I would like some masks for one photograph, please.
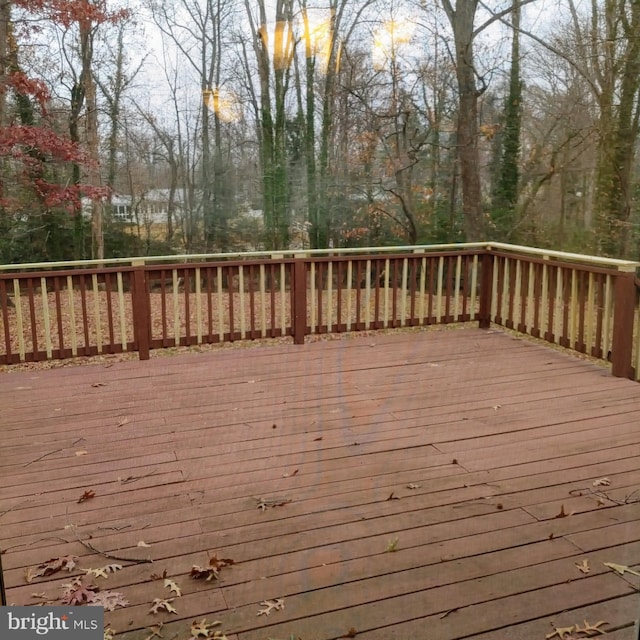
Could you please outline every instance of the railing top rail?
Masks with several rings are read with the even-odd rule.
[[[170,262],[174,264],[184,262],[259,258],[287,258],[306,257],[316,255],[340,255],[413,252],[476,249],[482,250],[487,245],[483,241],[473,243],[463,243],[397,246],[350,248],[311,249],[216,253],[183,254],[177,255],[148,256],[70,261],[22,263],[0,265],[0,271],[43,269],[48,270],[67,267],[85,268],[115,265],[137,265]]]
[[[0,265],[0,272],[43,270],[51,270],[65,268],[99,268],[113,266],[135,266],[168,263],[172,264],[222,260],[237,260],[274,258],[281,259],[320,256],[375,255],[395,253],[411,253],[472,250],[485,251],[501,251],[534,256],[544,259],[552,259],[617,269],[621,271],[635,272],[640,266],[639,262],[557,251],[497,242],[469,242],[463,243],[374,247],[286,250],[219,253],[208,253],[116,258],[97,260],[88,260],[10,264]]]
[[[597,266],[603,266],[623,271],[635,272],[640,266],[640,262],[603,257],[544,249],[519,245],[515,245],[498,242],[487,242],[484,247],[489,251],[494,250],[531,255],[544,259],[552,259],[561,260],[567,262],[575,262]]]

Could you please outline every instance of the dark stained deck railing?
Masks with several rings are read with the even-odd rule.
[[[144,360],[153,349],[289,336],[298,344],[308,335],[478,321],[481,327],[499,325],[602,360],[611,360],[614,376],[640,378],[639,311],[635,274],[638,263],[562,253],[495,243],[470,244],[352,250],[285,252],[278,254],[226,254],[118,260],[101,267],[94,262],[4,266],[0,272],[0,363],[5,364],[137,351]]]

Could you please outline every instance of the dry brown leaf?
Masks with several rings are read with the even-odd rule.
[[[563,640],[566,636],[571,637],[571,635],[575,629],[575,625],[568,627],[564,627],[556,628],[554,625],[554,631],[544,637],[548,640],[556,636],[561,640]]]
[[[137,543],[137,547],[142,547],[146,548],[151,547],[151,545],[142,540]]]
[[[177,614],[177,610],[172,606],[173,598],[168,599],[155,598],[148,613],[157,614],[162,610],[168,613],[172,613]]]
[[[406,485],[407,488],[413,490],[422,488],[421,487],[421,485],[416,484],[412,483],[410,483]]]
[[[397,536],[395,539],[389,541],[386,550],[385,548],[385,552],[393,552],[397,551],[397,550],[399,539]]]
[[[44,592],[40,592],[38,593],[31,593],[31,598],[42,599],[47,599],[46,593]]]
[[[86,450],[77,450],[76,452],[75,450],[75,455],[79,457],[81,456],[88,455],[88,451]]]
[[[119,570],[123,569],[122,565],[116,564],[111,564],[103,567],[95,568],[96,569],[90,568],[84,570],[87,575],[91,575],[97,578],[98,577],[107,578],[109,573],[114,573]]]
[[[121,419],[116,426],[116,428],[122,427],[123,426],[129,423],[129,418],[127,417],[125,417]]]
[[[25,579],[27,583],[31,583],[36,577],[46,577],[64,569],[69,572],[73,571],[78,560],[78,556],[68,555],[61,557],[50,559],[34,568],[27,568],[25,571]]]
[[[599,628],[601,626],[610,623],[603,621],[599,621],[591,626],[585,619],[583,628],[576,624],[575,629],[576,633],[583,633],[588,636],[592,636],[601,634],[602,635],[606,634],[607,632]]]
[[[223,623],[219,621],[207,622],[206,618],[204,618],[199,622],[193,621],[191,625],[191,635],[193,638],[197,638],[201,637],[207,639],[212,638],[212,631],[214,627],[220,626]]]
[[[106,383],[100,382],[95,382],[94,384],[93,382],[91,386],[95,388],[106,386]]]
[[[81,577],[76,577],[69,583],[63,584],[63,596],[61,600],[62,604],[75,606],[85,604],[92,602],[96,596],[99,589],[96,585],[84,585]]]
[[[590,571],[589,561],[588,559],[584,559],[579,563],[575,563],[575,565],[578,569],[580,571],[584,574],[588,574]]]
[[[91,489],[89,490],[85,490],[84,492],[78,500],[77,503],[79,504],[91,499],[95,497],[96,495],[95,491]]]
[[[127,601],[122,593],[106,590],[104,591],[100,591],[96,593],[88,604],[91,606],[102,606],[105,611],[113,611],[118,607],[125,607],[129,605],[129,602]]]
[[[640,573],[634,570],[629,568],[628,566],[609,562],[605,562],[603,565],[611,569],[615,572],[622,576],[626,573],[628,573],[636,576],[640,576]]]
[[[292,477],[296,475],[299,471],[299,469],[295,469],[293,472],[289,473],[284,473],[282,476],[283,478]]]
[[[153,640],[153,638],[163,638],[161,631],[165,623],[161,622],[156,625],[147,628],[151,631],[151,634],[147,636],[144,640]]]
[[[283,610],[285,607],[284,603],[284,599],[278,599],[274,600],[266,600],[259,603],[263,608],[258,611],[257,615],[269,615],[273,611]]]
[[[196,565],[192,566],[190,576],[194,579],[204,579],[207,581],[211,581],[219,578],[219,571],[221,568],[235,564],[234,560],[227,558],[218,559],[216,554],[210,558],[209,567],[204,568]]]
[[[593,486],[595,487],[604,486],[610,486],[611,482],[609,478],[604,477],[604,478],[597,479],[593,482]]]
[[[107,626],[104,630],[104,635],[103,640],[114,640],[116,633],[110,626]]]
[[[182,592],[181,589],[173,580],[169,579],[165,579],[164,582],[164,587],[167,588],[178,597],[182,596]]]

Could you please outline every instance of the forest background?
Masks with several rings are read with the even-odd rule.
[[[492,240],[635,259],[640,256],[640,168],[637,157],[640,116],[640,0],[105,0],[0,0],[0,263],[160,254],[340,247]]]

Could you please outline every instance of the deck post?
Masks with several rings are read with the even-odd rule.
[[[632,362],[634,317],[636,290],[634,271],[620,271],[615,275],[614,291],[613,330],[611,352],[612,372],[613,376],[633,379]]]
[[[296,259],[293,264],[293,277],[292,281],[293,293],[293,307],[292,311],[293,315],[292,319],[293,329],[294,344],[304,344],[306,332],[307,312],[307,292],[306,261],[303,259]]]
[[[146,272],[144,266],[135,266],[133,270],[132,304],[133,310],[134,337],[137,343],[140,360],[148,360],[150,357],[150,307],[149,294],[146,279]]]
[[[481,272],[478,320],[479,318],[479,328],[488,329],[491,323],[492,289],[493,289],[493,256],[489,250],[481,255]]]

